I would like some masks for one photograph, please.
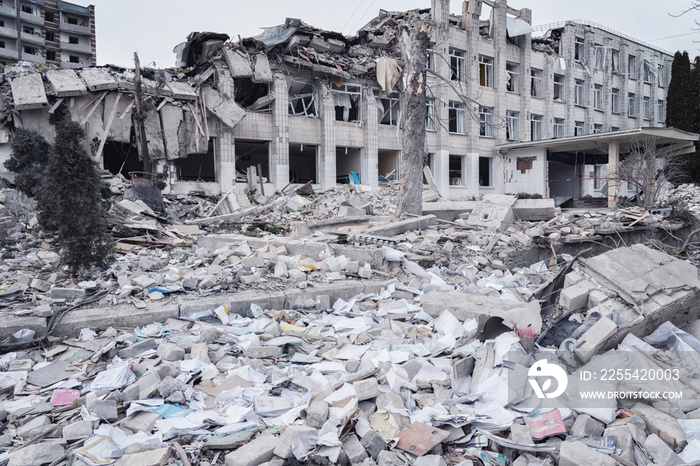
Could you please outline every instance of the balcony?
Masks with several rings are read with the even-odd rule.
[[[4,48],[0,48],[0,59],[10,59],[17,60],[18,58],[18,54],[17,50],[15,50]]]
[[[41,47],[45,47],[45,38],[40,35],[31,33],[21,32],[21,38],[23,43],[40,46]]]
[[[22,60],[28,61],[36,63],[45,64],[46,60],[44,56],[40,55],[34,55],[26,53],[22,53]]]
[[[80,35],[84,35],[91,36],[91,30],[90,26],[85,26],[67,23],[68,22],[59,22],[59,28],[62,33],[64,32],[69,33]]]
[[[36,15],[20,11],[20,17],[21,21],[41,26],[43,27],[44,25],[44,18],[41,16]]]
[[[60,48],[62,52],[71,52],[84,54],[91,55],[92,53],[92,48],[90,44],[73,44],[66,42],[60,42]]]
[[[62,60],[60,63],[60,67],[65,69],[68,68],[81,68],[90,66],[90,61],[86,60],[83,62],[76,63],[68,61]]]
[[[18,31],[15,29],[10,28],[6,27],[0,27],[0,37],[4,37],[16,39],[18,35]]]
[[[2,16],[16,18],[16,9],[13,7],[2,5],[0,5],[0,16]]]

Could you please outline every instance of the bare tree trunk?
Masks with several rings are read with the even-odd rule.
[[[426,107],[426,66],[429,38],[432,27],[426,22],[409,24],[408,34],[411,39],[404,46],[407,58],[407,84],[405,92],[406,104],[403,137],[403,149],[400,159],[399,193],[397,211],[397,217],[407,213],[419,215],[422,213],[423,167],[424,155]]]

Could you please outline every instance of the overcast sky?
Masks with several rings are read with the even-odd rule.
[[[252,1],[230,0],[92,0],[70,0],[74,3],[83,5],[94,4],[96,8],[97,60],[99,65],[110,64],[133,67],[133,53],[137,50],[142,64],[166,68],[175,65],[174,46],[185,40],[191,31],[206,31],[226,33],[232,37],[251,37],[261,32],[260,27],[282,24],[286,17],[300,18],[308,24],[322,29],[338,31],[350,36],[379,13],[379,9],[401,11],[417,8],[430,8],[430,0],[264,0]],[[700,53],[700,36],[700,31],[694,31],[695,19],[700,20],[700,10],[674,19],[669,13],[677,14],[690,4],[689,0],[510,0],[509,5],[515,8],[529,7],[533,13],[533,25],[543,24],[571,19],[589,20],[670,51],[687,50],[692,58]],[[451,0],[452,13],[461,13],[461,1]]]

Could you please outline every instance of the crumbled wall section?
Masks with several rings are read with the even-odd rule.
[[[86,134],[86,138],[90,141],[100,140],[104,134],[103,109],[104,103],[98,94],[86,94],[88,95],[73,98],[68,100],[68,104],[71,118],[85,128]]]
[[[172,104],[166,104],[160,111],[161,124],[163,129],[163,136],[166,159],[171,160],[186,156],[186,148],[181,144],[179,136],[180,132],[180,128],[184,120],[183,111],[181,106]]]
[[[131,143],[131,138],[133,103],[133,98],[127,95],[122,94],[122,97],[119,99],[117,111],[108,130],[107,126],[108,122],[105,120],[105,129],[109,131],[107,139],[113,142],[124,143]],[[111,115],[115,104],[118,93],[112,92],[105,97],[105,115]]]
[[[163,133],[159,114],[157,110],[152,110],[146,114],[146,119],[144,122],[145,133],[148,146],[149,156],[152,160],[159,160],[165,158],[165,148],[163,140]],[[141,148],[141,143],[139,139],[139,133],[137,130],[136,134],[138,143],[137,147]]]

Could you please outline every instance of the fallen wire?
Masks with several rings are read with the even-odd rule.
[[[45,328],[41,334],[31,340],[11,343],[0,344],[0,354],[3,354],[14,351],[21,350],[39,343],[49,336],[53,332],[60,321],[70,311],[87,304],[97,301],[111,292],[119,284],[114,281],[111,285],[104,289],[87,298],[57,310],[49,319]]]

